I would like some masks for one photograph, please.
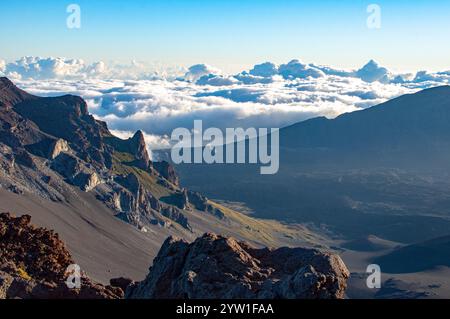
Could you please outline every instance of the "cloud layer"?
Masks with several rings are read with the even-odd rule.
[[[0,59],[0,72],[4,75],[15,80],[53,80],[57,79],[64,80],[97,79],[144,79],[167,78],[172,78],[182,73],[185,68],[166,68],[156,65],[150,65],[132,60],[129,64],[122,64],[114,62],[107,63],[102,61],[87,63],[81,59],[54,58],[52,57],[43,58],[39,57],[23,57],[15,61],[7,63]]]
[[[424,71],[413,75],[395,74],[371,61],[359,70],[349,71],[311,64],[306,64],[296,59],[280,66],[269,62],[259,65],[235,75],[228,75],[212,67],[202,64],[194,66],[186,70],[179,68],[172,72],[145,73],[140,65],[133,63],[126,67],[112,66],[102,63],[87,64],[80,60],[57,59],[24,58],[12,63],[0,63],[0,71],[14,79],[20,87],[37,95],[52,96],[69,93],[82,96],[88,103],[90,111],[99,119],[106,121],[114,132],[123,137],[127,137],[140,128],[146,133],[146,139],[151,149],[168,146],[168,137],[173,129],[179,127],[191,128],[195,119],[202,119],[205,127],[281,127],[317,116],[335,117],[343,113],[369,107],[400,95],[414,92],[420,89],[449,83],[450,72],[429,73]]]

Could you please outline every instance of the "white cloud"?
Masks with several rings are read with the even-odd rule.
[[[65,81],[58,80],[38,81],[25,80],[17,82],[20,86],[34,94],[52,96],[68,93],[81,95],[87,100],[90,111],[98,118],[107,122],[113,130],[133,132],[140,129],[150,135],[169,135],[175,127],[192,127],[194,119],[202,119],[205,125],[222,128],[231,127],[281,127],[316,116],[334,117],[344,112],[348,112],[373,105],[402,94],[415,91],[395,84],[367,83],[358,79],[332,76],[318,79],[281,80],[269,83],[246,84],[240,83],[218,88],[210,85],[205,86],[183,81],[155,80],[101,80]]]
[[[0,59],[0,73],[3,73],[3,75],[5,70],[6,64],[6,62],[5,61]]]
[[[71,80],[90,79],[94,78],[99,79],[150,79],[173,78],[181,74],[182,68],[178,67],[164,68],[154,64],[149,65],[135,61],[128,64],[122,64],[113,62],[107,63],[100,61],[94,62],[89,64],[80,59],[69,59],[60,57],[56,58],[50,57],[46,58],[32,57],[24,57],[11,63],[4,63],[2,71],[2,62],[0,59],[0,70],[7,76],[13,79],[37,79],[43,80],[52,79]]]
[[[384,83],[388,83],[392,77],[391,73],[385,68],[378,65],[378,63],[373,60],[371,60],[364,66],[355,73],[356,76],[366,82],[376,82],[376,81]]]
[[[236,84],[240,81],[234,77],[210,74],[200,77],[196,82],[197,85],[202,85],[221,86],[229,86],[235,84]]]
[[[261,64],[255,65],[253,69],[249,71],[250,74],[254,76],[261,77],[270,77],[274,76],[278,74],[278,68],[274,63],[268,62],[266,62]]]
[[[12,63],[6,64],[4,73],[12,78],[25,79],[41,79],[64,78],[71,78],[84,73],[86,66],[83,60],[75,59],[53,58],[24,57]]]
[[[354,77],[356,72],[352,71],[335,69],[331,67],[327,66],[323,66],[312,64],[310,64],[310,66],[317,69],[321,71],[327,75],[331,75],[343,77]]]
[[[288,63],[281,65],[278,69],[279,74],[281,74],[285,79],[306,78],[310,77],[313,78],[319,78],[325,76],[325,73],[318,69],[314,67],[304,64],[298,60],[293,60]]]
[[[436,82],[446,82],[448,83],[450,79],[450,72],[448,72],[430,73],[426,71],[421,71],[416,74],[416,75],[413,81],[414,82],[418,83],[431,81]]]
[[[220,75],[221,71],[213,67],[206,64],[198,64],[190,67],[184,76],[184,80],[192,82],[195,82],[204,76],[211,75]]]
[[[341,70],[326,66],[317,65],[312,63],[306,64],[298,60],[293,60],[288,63],[278,66],[274,63],[268,62],[256,65],[251,69],[235,75],[225,75],[217,68],[204,64],[193,65],[187,70],[180,66],[167,67],[157,63],[150,64],[136,61],[132,61],[128,64],[122,64],[114,62],[106,63],[102,61],[87,63],[81,59],[24,57],[16,61],[8,63],[0,59],[0,72],[9,77],[16,80],[34,79],[39,80],[71,80],[100,79],[109,80],[113,79],[132,80],[180,80],[195,83],[206,86],[232,86],[240,83],[245,85],[266,84],[283,81],[290,81],[298,79],[318,79],[326,77],[357,78],[369,83],[378,82],[385,83],[400,84],[410,87],[428,85],[424,82],[437,82],[448,85],[450,78],[450,71],[445,72],[431,73],[422,70],[416,74],[396,74],[372,60],[358,70]]]
[[[281,76],[277,75],[270,77],[256,76],[244,71],[244,72],[241,73],[234,76],[236,79],[244,84],[250,85],[253,84],[268,84],[277,81],[282,80]]]
[[[395,75],[373,62],[358,72],[340,70],[311,64],[307,65],[295,60],[279,67],[270,63],[255,66],[252,70],[235,75],[226,75],[208,65],[197,65],[184,72],[179,68],[170,71],[142,72],[143,66],[136,62],[122,66],[118,65],[112,66],[100,62],[87,65],[80,60],[25,58],[6,67],[7,71],[18,75],[16,81],[20,87],[36,95],[52,96],[70,93],[82,96],[87,102],[91,113],[96,117],[107,122],[112,130],[123,137],[131,136],[138,129],[143,130],[151,149],[166,147],[172,130],[178,127],[191,128],[195,119],[203,119],[205,127],[282,127],[316,116],[334,117],[343,113],[369,107],[406,93],[412,93],[421,89],[450,83],[450,72],[431,73],[421,72],[416,75]],[[185,78],[173,75],[187,73]],[[391,81],[384,81],[386,75]]]

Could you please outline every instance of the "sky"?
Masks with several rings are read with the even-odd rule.
[[[0,2],[0,58],[10,62],[24,56],[31,56],[80,58],[86,61],[110,61],[127,62],[134,60],[171,66],[188,66],[198,63],[204,63],[215,66],[227,72],[235,72],[265,61],[284,63],[295,58],[305,61],[345,68],[358,68],[372,58],[394,71],[416,71],[420,70],[437,71],[450,69],[450,1],[434,0],[374,0],[370,1],[330,0],[317,1],[253,0],[204,1],[200,0],[141,0],[127,1],[105,0],[75,0],[69,1],[53,0],[17,0]],[[81,9],[81,29],[69,29],[66,24],[68,4],[77,3]],[[370,29],[367,25],[367,6],[374,3],[381,7],[381,29]]]

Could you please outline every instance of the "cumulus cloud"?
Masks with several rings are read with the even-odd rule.
[[[282,80],[267,83],[248,84],[238,83],[225,87],[206,86],[184,81],[154,80],[87,80],[81,81],[59,80],[26,80],[18,81],[19,86],[34,94],[52,96],[68,93],[80,95],[88,102],[89,110],[99,119],[106,121],[113,130],[130,134],[141,128],[150,137],[148,141],[152,148],[165,147],[164,139],[159,137],[171,134],[172,130],[178,127],[191,128],[195,119],[203,119],[205,127],[217,127],[223,129],[230,127],[281,127],[313,117],[320,116],[334,117],[346,112],[350,112],[373,105],[402,94],[415,91],[399,85],[375,83],[367,83],[359,79],[330,76],[330,78]]]
[[[183,79],[190,82],[195,82],[201,78],[205,76],[212,75],[220,75],[221,71],[213,67],[206,64],[198,64],[190,67],[184,76]]]
[[[450,72],[448,72],[430,73],[426,71],[419,71],[416,75],[413,81],[414,82],[418,83],[429,82],[437,82],[448,83],[450,79]]]
[[[373,82],[377,81],[379,82],[386,83],[390,82],[391,74],[386,68],[379,66],[379,64],[373,60],[371,60],[364,66],[355,73],[357,77],[367,82]]]
[[[415,75],[395,75],[373,61],[358,71],[348,71],[303,63],[297,60],[278,66],[270,62],[261,64],[235,75],[227,75],[212,67],[205,65],[197,65],[185,70],[177,67],[174,71],[142,72],[143,66],[136,62],[126,66],[112,66],[101,62],[88,64],[80,60],[24,58],[13,63],[4,64],[3,69],[10,74],[17,74],[16,83],[22,88],[36,95],[51,96],[70,94],[80,95],[87,101],[90,111],[96,118],[106,121],[113,132],[126,139],[139,129],[143,130],[150,149],[165,148],[172,130],[179,127],[192,128],[194,120],[202,119],[205,127],[217,127],[223,129],[230,127],[282,127],[317,116],[335,117],[343,113],[370,107],[403,94],[412,93],[421,89],[450,83],[450,72],[429,73],[421,71]],[[131,70],[131,75],[126,75]]]
[[[245,71],[241,73],[234,76],[237,80],[244,84],[250,85],[253,84],[268,84],[279,80],[283,78],[282,77],[278,75],[277,75],[270,77],[256,76],[249,73]]]
[[[0,72],[13,79],[25,80],[29,79],[44,80],[58,79],[65,80],[103,79],[108,80],[114,79],[131,80],[176,80],[189,82],[204,86],[232,86],[238,84],[248,85],[267,84],[283,81],[292,81],[298,79],[318,79],[326,77],[357,78],[369,83],[379,82],[386,84],[399,84],[411,87],[427,86],[429,82],[438,82],[448,85],[450,77],[450,71],[445,72],[431,73],[422,70],[416,74],[396,74],[372,60],[358,70],[342,70],[327,66],[317,65],[313,63],[306,64],[298,60],[293,60],[288,63],[279,65],[269,62],[258,64],[249,70],[233,75],[225,75],[217,68],[204,64],[196,64],[187,69],[180,66],[169,67],[153,63],[149,64],[136,61],[132,61],[128,64],[123,64],[112,62],[106,63],[101,61],[88,63],[80,59],[24,57],[16,61],[7,63],[0,59]]]
[[[85,73],[92,73],[93,69],[88,70],[86,65],[83,60],[77,59],[51,58],[24,57],[14,62],[8,63],[4,68],[4,73],[8,76],[17,79],[40,79],[63,78],[72,78]]]
[[[148,65],[134,61],[128,64],[123,64],[112,62],[108,64],[102,61],[87,63],[80,59],[71,59],[59,57],[55,58],[51,57],[44,58],[31,56],[29,57],[24,57],[12,62],[6,63],[0,59],[0,71],[4,73],[7,77],[18,80],[37,79],[41,80],[58,79],[70,80],[90,79],[94,78],[99,79],[149,79],[174,78],[179,75],[182,70],[181,68],[159,68],[155,65]]]
[[[229,86],[235,84],[236,84],[240,81],[236,78],[231,76],[227,76],[210,74],[208,75],[203,76],[195,82],[197,85],[201,85],[222,86]]]
[[[303,63],[298,60],[293,60],[288,63],[281,65],[278,70],[279,74],[281,74],[285,79],[306,78],[310,77],[313,78],[319,78],[325,76],[325,73],[320,70],[316,68]]]
[[[328,66],[324,66],[312,64],[310,64],[310,66],[323,72],[324,74],[329,75],[344,77],[355,77],[355,73],[354,71],[342,70],[333,68]]]
[[[268,62],[264,62],[266,63],[259,64],[254,66],[252,70],[250,70],[249,74],[258,77],[270,77],[274,76],[278,74],[278,68],[274,63]]]

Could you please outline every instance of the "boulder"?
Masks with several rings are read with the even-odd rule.
[[[124,293],[128,287],[129,286],[133,284],[134,282],[132,279],[121,277],[117,278],[114,278],[110,280],[110,286],[115,287],[121,288]]]
[[[16,218],[7,213],[1,213],[0,218],[0,299],[93,299],[114,299],[124,297],[121,288],[101,285],[89,279],[86,274],[81,273],[81,287],[77,289],[69,289],[65,284],[68,266],[75,264],[65,245],[53,231],[31,225],[31,216],[25,215]]]
[[[171,237],[166,240],[154,261],[149,273],[145,280],[129,287],[126,292],[126,298],[139,299],[179,299],[183,298],[196,299],[336,299],[343,298],[349,276],[349,271],[339,256],[333,254],[312,249],[295,248],[265,249],[256,249],[243,242],[213,234],[207,234],[190,244],[182,240]]]

